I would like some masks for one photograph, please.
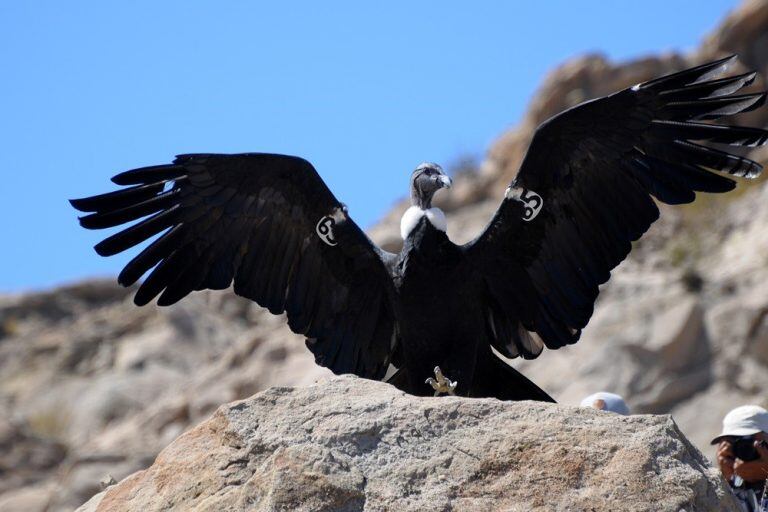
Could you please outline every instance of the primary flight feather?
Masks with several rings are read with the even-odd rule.
[[[452,184],[438,164],[423,163],[412,173],[410,191],[412,204],[400,223],[405,246],[397,256],[379,249],[352,220],[309,162],[298,157],[270,154],[192,154],[178,156],[173,163],[127,171],[112,178],[123,190],[71,201],[75,208],[89,214],[80,218],[82,227],[98,229],[139,221],[96,245],[98,254],[111,256],[161,234],[125,266],[117,281],[128,287],[148,273],[135,295],[136,304],[172,305],[194,290],[229,288],[278,314],[285,312],[290,329],[305,336],[317,362],[335,372],[388,381],[411,394],[425,395],[434,391],[511,399],[552,399],[493,353],[492,347],[507,357],[536,358],[545,346],[553,350],[576,342],[591,316],[599,288],[660,213],[653,199],[670,204],[691,203],[696,191],[727,192],[736,185],[726,174],[753,179],[761,172],[760,164],[730,152],[727,147],[765,145],[768,131],[756,128],[716,124],[712,121],[763,106],[767,93],[736,94],[755,79],[755,73],[715,79],[735,57],[730,57],[656,79],[577,106],[549,119],[538,128],[519,171],[486,229],[473,241],[460,247],[447,239],[445,215],[430,203],[435,192]]]

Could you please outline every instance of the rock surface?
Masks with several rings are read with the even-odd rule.
[[[305,388],[271,388],[246,400],[223,406],[209,419],[177,439],[162,451],[151,468],[134,474],[95,497],[78,510],[82,512],[131,511],[349,511],[556,511],[737,511],[721,479],[698,450],[687,441],[669,416],[623,416],[587,409],[531,402],[507,403],[491,399],[477,400],[453,397],[426,399],[409,396],[386,384],[345,376]]]
[[[310,384],[329,372],[316,366],[302,339],[289,331],[283,320],[228,292],[196,293],[172,308],[133,307],[130,294],[109,280],[76,284],[45,292],[0,297],[0,449],[0,477],[0,511],[70,511],[99,491],[99,482],[111,474],[118,480],[150,464],[159,451],[179,435],[209,416],[221,404],[245,398],[270,386]],[[630,258],[618,267],[600,295],[593,318],[578,344],[558,351],[545,351],[538,360],[513,363],[562,403],[575,404],[588,394],[602,389],[623,394],[635,413],[671,413],[685,434],[707,455],[713,455],[707,441],[719,430],[720,418],[733,406],[748,403],[768,404],[768,293],[768,187],[764,180],[747,187],[742,180],[737,192],[722,196],[701,196],[691,208],[664,208],[661,219],[635,246]],[[625,87],[658,74],[734,52],[742,57],[741,68],[755,68],[762,74],[754,88],[765,87],[768,68],[768,1],[754,0],[743,3],[690,55],[667,54],[616,64],[597,54],[574,59],[555,69],[543,83],[521,123],[494,142],[485,160],[474,171],[463,165],[450,194],[438,199],[448,215],[449,235],[456,243],[471,239],[486,225],[516,169],[535,127],[548,116],[579,101]],[[402,203],[371,230],[372,237],[387,249],[397,250]],[[745,115],[744,122],[768,126],[768,108]],[[768,149],[751,153],[750,157],[768,163]]]
[[[44,293],[0,298],[0,418],[9,418],[9,423],[0,422],[0,512],[71,511],[100,490],[100,481],[110,475],[118,479],[149,465],[160,450],[186,429],[207,417],[221,404],[249,396],[271,385],[309,384],[330,372],[315,365],[301,338],[284,327],[284,319],[270,315],[251,302],[227,293],[198,293],[172,308],[136,308],[131,301],[132,290],[121,289],[112,280],[86,282]]]

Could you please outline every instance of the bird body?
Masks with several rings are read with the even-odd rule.
[[[136,169],[116,175],[112,181],[128,188],[71,202],[76,209],[90,213],[79,220],[85,228],[98,229],[138,221],[95,246],[103,257],[116,254],[159,235],[125,266],[117,281],[130,286],[147,273],[133,300],[141,306],[156,298],[160,306],[173,304],[195,290],[233,288],[236,293],[253,300],[275,314],[286,313],[290,329],[305,336],[317,363],[335,372],[388,381],[411,394],[425,395],[434,391],[510,399],[553,400],[499,357],[534,359],[547,347],[553,350],[577,342],[591,316],[599,289],[637,240],[660,215],[654,200],[670,204],[689,203],[699,191],[719,193],[733,189],[736,182],[720,173],[753,179],[762,171],[759,164],[729,151],[728,146],[758,146],[768,141],[768,132],[758,128],[717,124],[715,120],[763,106],[766,93],[734,94],[754,81],[755,73],[715,79],[733,60],[733,56],[652,80],[567,110],[539,126],[517,175],[485,230],[468,244],[458,245],[448,240],[444,213],[431,205],[434,194],[452,183],[437,163],[420,164],[412,173],[410,183],[411,206],[401,220],[402,251],[395,255],[378,248],[352,220],[345,206],[336,199],[310,163],[298,157],[262,153],[180,155],[170,164]]]
[[[483,339],[482,313],[477,301],[473,300],[481,288],[481,278],[464,256],[459,248],[449,240],[445,232],[436,229],[425,215],[406,239],[395,269],[395,285],[402,318],[401,326],[402,366],[410,379],[409,388],[420,394],[432,391],[422,384],[434,367],[439,366],[446,374],[459,383],[458,393],[469,394],[479,345],[488,341]]]

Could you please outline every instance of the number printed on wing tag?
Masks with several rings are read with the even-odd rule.
[[[532,221],[539,213],[543,206],[543,198],[532,190],[518,187],[509,187],[505,195],[508,198],[516,199],[524,203],[525,205],[523,216],[523,221]]]
[[[524,188],[520,198],[526,205],[523,217],[524,221],[531,221],[538,215],[543,205],[543,199],[539,195],[532,191]]]
[[[316,232],[320,239],[325,243],[330,246],[336,246],[337,242],[334,237],[333,230],[334,225],[335,227],[335,220],[330,216],[323,216],[318,222],[316,226]]]

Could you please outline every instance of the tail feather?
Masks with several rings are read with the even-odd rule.
[[[513,368],[490,351],[479,357],[474,379],[470,392],[470,396],[477,397],[492,397],[501,400],[509,400],[513,401],[530,400],[555,403],[554,399],[530,380]]]

